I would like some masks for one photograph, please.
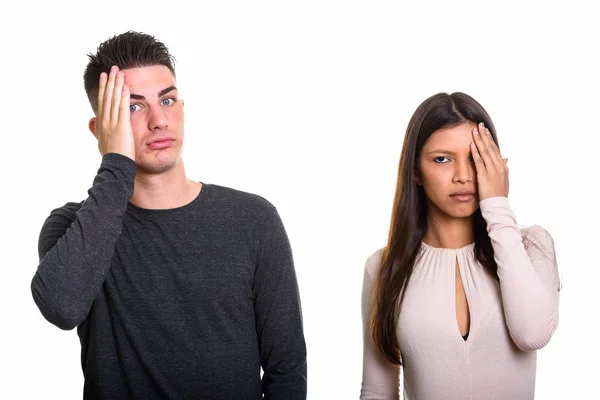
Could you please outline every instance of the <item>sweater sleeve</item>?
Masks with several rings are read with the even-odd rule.
[[[399,399],[399,382],[400,366],[390,363],[377,348],[372,337],[370,327],[370,317],[372,310],[372,294],[375,280],[373,276],[378,268],[373,268],[373,263],[379,263],[373,258],[379,258],[375,254],[368,259],[366,263],[363,280],[362,295],[362,314],[363,336],[363,369],[360,399],[362,400],[391,399]]]
[[[497,265],[505,317],[510,335],[517,347],[524,351],[533,351],[544,347],[550,340],[558,325],[558,314],[560,283],[553,239],[549,233],[540,226],[532,226],[521,231],[517,225],[515,216],[506,197],[493,197],[480,201],[482,214],[487,223],[488,234],[491,240]]]
[[[109,153],[104,156],[92,186],[88,192],[89,196],[78,209],[70,203],[60,209],[54,210],[44,223],[39,236],[38,249],[40,261],[31,283],[32,296],[41,313],[47,320],[61,329],[68,330],[75,328],[85,319],[93,302],[100,290],[114,254],[115,243],[121,232],[123,217],[133,190],[135,174],[135,162],[124,156],[114,153]]]
[[[262,385],[265,400],[305,400],[307,395],[307,372],[306,349],[303,327],[301,303],[291,248],[288,237],[277,211],[273,208],[260,243],[259,258],[255,274],[253,290],[254,294],[256,326],[260,349],[260,359],[263,370]]]

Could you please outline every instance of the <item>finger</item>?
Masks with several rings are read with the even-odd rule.
[[[104,95],[103,102],[103,124],[110,124],[112,99],[115,80],[118,69],[116,66],[113,66],[110,71],[107,82]]]
[[[487,153],[492,164],[496,168],[502,166],[502,158],[499,149],[495,143],[491,133],[484,123],[480,124],[481,139],[485,144],[488,151]]]
[[[507,164],[508,159],[503,158],[499,149],[490,132],[488,128],[485,128],[486,132],[486,136],[490,139],[488,140],[490,150],[490,154],[495,163],[497,174],[505,174],[508,170]]]
[[[477,174],[479,175],[485,172],[486,168],[483,160],[478,150],[477,146],[474,141],[471,144],[471,153],[476,169]]]
[[[101,72],[99,80],[99,84],[97,96],[97,119],[101,119],[103,106],[103,102],[104,94],[108,76],[105,72]]]
[[[113,91],[113,95],[111,101],[111,121],[114,123],[118,123],[119,119],[120,109],[120,105],[122,97],[122,92],[124,81],[123,72],[119,71],[116,76],[115,81],[115,85]]]
[[[502,165],[501,163],[502,157],[499,149],[493,138],[489,129],[482,123],[483,131],[486,133],[482,135],[486,144],[490,151],[490,155],[493,159],[496,165]]]
[[[129,87],[124,84],[122,88],[122,92],[121,97],[119,109],[119,124],[130,124],[130,94]]]
[[[494,163],[490,156],[490,151],[483,140],[482,135],[482,131],[477,127],[472,130],[473,140],[476,146],[477,152],[485,167],[485,170],[490,170],[495,167]]]

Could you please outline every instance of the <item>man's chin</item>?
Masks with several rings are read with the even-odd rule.
[[[168,158],[160,158],[150,161],[145,160],[138,162],[136,160],[137,171],[148,174],[160,174],[168,172],[176,167],[179,163],[180,159],[171,157],[172,158]]]

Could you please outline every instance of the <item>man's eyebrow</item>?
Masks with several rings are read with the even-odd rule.
[[[178,89],[174,86],[171,86],[159,92],[159,97],[161,97],[166,94],[170,92],[171,91],[176,90]]]
[[[178,89],[174,86],[171,86],[167,88],[160,91],[158,95],[158,97],[161,97],[170,92]],[[131,94],[130,97],[131,99],[140,100],[145,100],[145,97],[142,95],[135,94]]]

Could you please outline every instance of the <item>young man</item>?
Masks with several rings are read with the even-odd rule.
[[[84,75],[85,88],[95,114],[88,126],[97,139],[102,161],[86,201],[71,203],[52,211],[42,227],[39,240],[40,263],[31,285],[33,297],[45,319],[64,330],[76,328],[82,344],[82,366],[85,378],[84,399],[172,398],[217,399],[306,399],[306,352],[299,295],[290,244],[276,208],[262,197],[211,184],[200,183],[187,179],[182,158],[184,105],[177,92],[173,59],[165,45],[147,34],[129,32],[113,37],[100,45],[96,55],[92,55]]]

